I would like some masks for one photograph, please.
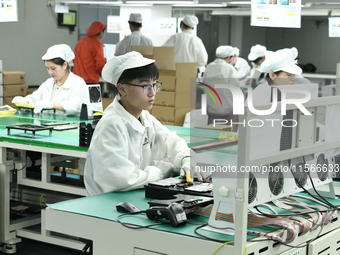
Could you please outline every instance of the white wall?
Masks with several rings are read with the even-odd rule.
[[[3,62],[3,69],[10,71],[25,71],[27,74],[27,85],[38,85],[45,81],[49,76],[41,59],[49,46],[62,43],[68,44],[73,50],[77,42],[78,38],[77,26],[76,30],[71,32],[68,28],[62,27],[58,28],[56,14],[51,11],[44,0],[18,0],[18,22],[0,22],[0,58]],[[70,5],[70,10],[77,10],[77,6]]]

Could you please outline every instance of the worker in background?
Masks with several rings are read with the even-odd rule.
[[[200,73],[204,68],[207,63],[208,59],[208,55],[204,45],[201,39],[196,36],[193,32],[194,27],[198,25],[199,22],[197,17],[193,15],[186,15],[183,19],[180,24],[180,28],[182,32],[172,35],[162,46],[175,46],[175,55],[174,59],[175,63],[185,63],[192,62],[197,63],[198,72]],[[198,74],[199,78],[201,76]]]
[[[302,73],[302,69],[295,63],[295,58],[293,53],[291,49],[282,49],[275,52],[271,55],[263,62],[261,66],[260,71],[267,74],[266,79],[261,82],[253,91],[253,106],[271,104],[272,96],[272,91],[271,86],[284,85],[290,85],[294,84],[295,80],[295,75],[298,75]]]
[[[302,74],[296,74],[295,76],[295,80],[294,84],[304,84],[311,83],[310,80],[306,79]],[[296,64],[298,64],[298,51],[296,47],[291,47],[293,48],[285,48],[291,51],[292,53]]]
[[[208,64],[203,76],[203,82],[214,87],[215,87],[215,84],[231,84],[239,88],[240,84],[238,79],[239,75],[234,67],[230,63],[234,56],[234,50],[232,46],[219,46],[216,50],[216,59],[212,63]],[[209,118],[208,123],[213,123],[213,119],[224,119],[229,121],[233,118],[233,122],[237,122],[237,116],[233,116],[233,98],[232,94],[229,89],[215,88],[220,97],[222,102],[222,105],[214,103],[212,98],[208,96],[207,99],[207,113]]]
[[[119,56],[131,51],[131,46],[153,46],[152,40],[147,37],[141,33],[142,23],[142,15],[139,13],[131,13],[129,17],[129,22],[128,20],[130,31],[131,31],[131,35],[126,36],[124,39],[117,43],[116,47],[115,56]]]
[[[234,57],[231,62],[232,66],[233,65],[237,72],[239,76],[240,84],[241,86],[245,84],[248,80],[248,77],[250,73],[250,67],[247,61],[243,58],[239,56],[240,54],[240,52],[238,48],[237,47],[233,47],[233,51]]]
[[[102,69],[106,62],[104,55],[104,45],[99,41],[104,37],[105,33],[106,25],[99,21],[95,21],[90,26],[87,31],[88,36],[85,37],[79,40],[75,48],[75,56],[74,63],[73,72],[81,77],[85,80],[87,84],[98,84],[100,77]]]
[[[142,188],[150,182],[159,180],[172,175],[174,171],[178,171],[182,177],[186,177],[190,183],[195,173],[195,153],[189,149],[184,139],[180,138],[175,132],[171,132],[148,112],[154,104],[156,92],[160,91],[161,83],[157,81],[159,72],[154,60],[145,58],[140,53],[133,51],[109,60],[103,69],[102,76],[105,80],[115,85],[119,93],[105,110],[101,119],[95,129],[87,155],[84,173],[86,190],[89,196],[112,191],[125,191]],[[202,180],[202,175],[196,171],[196,176]],[[170,162],[162,161],[169,158]]]
[[[273,53],[272,51],[267,51],[266,47],[259,44],[255,44],[257,45],[252,46],[250,52],[248,56],[248,59],[251,63],[253,67],[252,68],[250,72],[251,86],[251,87],[255,88],[266,75],[266,74],[261,72],[260,69],[261,65],[269,55]]]
[[[55,109],[63,112],[67,115],[75,115],[80,113],[80,103],[79,90],[81,86],[86,86],[84,79],[74,74],[70,70],[70,66],[75,55],[69,46],[65,44],[59,44],[48,48],[47,52],[43,55],[42,59],[51,78],[47,79],[39,88],[30,95],[25,97],[17,96],[13,98],[12,103],[24,103],[34,105],[34,113],[39,113],[44,109]]]

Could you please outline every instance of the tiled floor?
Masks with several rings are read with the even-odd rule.
[[[28,239],[22,238],[22,242],[18,243],[16,246],[17,251],[14,255],[80,255],[81,251],[66,248],[36,241]],[[0,254],[4,254],[1,251],[0,252]]]

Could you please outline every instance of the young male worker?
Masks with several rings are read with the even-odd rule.
[[[142,188],[147,183],[167,177],[172,174],[173,170],[179,172],[182,177],[186,176],[188,181],[194,177],[195,165],[194,153],[188,147],[185,141],[174,132],[171,132],[148,112],[152,107],[157,93],[160,89],[161,83],[157,81],[159,73],[154,60],[145,58],[138,52],[129,52],[124,55],[112,58],[108,62],[103,68],[102,77],[116,86],[119,94],[104,112],[103,116],[96,128],[88,151],[84,173],[87,195],[94,195],[114,191],[125,191]],[[164,159],[170,159],[174,169],[169,170],[165,165]],[[201,173],[196,173],[198,178],[202,178]]]

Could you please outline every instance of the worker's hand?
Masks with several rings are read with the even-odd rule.
[[[40,101],[35,104],[34,112],[35,114],[39,113],[44,109],[53,109],[53,102]]]
[[[12,100],[11,102],[14,104],[17,103],[29,103],[27,99],[25,97],[19,96],[15,96]]]
[[[200,172],[199,168],[196,169],[196,165],[195,160],[191,157],[187,157],[182,160],[182,167],[180,171],[180,177],[182,178],[186,178],[186,181],[189,183],[193,182],[195,176],[198,180],[199,181],[203,181],[205,177],[203,172]]]

